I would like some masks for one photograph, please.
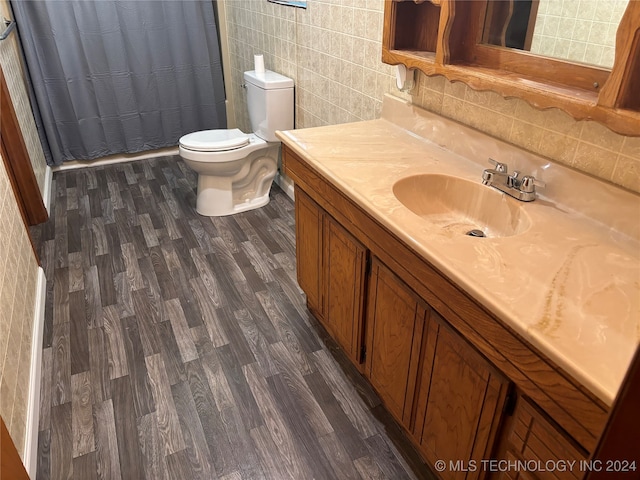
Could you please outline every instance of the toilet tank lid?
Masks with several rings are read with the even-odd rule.
[[[264,73],[257,73],[254,71],[248,71],[244,72],[244,80],[260,88],[268,90],[271,89],[277,89],[290,88],[294,86],[294,83],[292,79],[267,69]]]
[[[180,138],[179,143],[182,147],[190,150],[201,151],[207,151],[211,152],[233,150],[244,146],[249,143],[249,136],[238,129],[220,129],[216,130],[207,130],[194,132],[186,135]]]

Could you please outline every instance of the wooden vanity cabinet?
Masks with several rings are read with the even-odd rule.
[[[306,294],[309,308],[375,388],[385,405],[432,468],[437,460],[452,461],[468,467],[470,460],[514,460],[586,458],[605,425],[607,407],[454,285],[285,144],[282,151],[285,171],[296,183],[296,231],[298,281]],[[451,471],[448,463],[446,471],[436,473],[440,479],[511,478],[553,478],[529,472],[488,472],[482,469]]]
[[[307,295],[307,303],[309,308],[357,366],[362,361],[364,297],[366,258],[366,249],[351,235],[330,216],[325,213],[314,201],[301,190],[296,189],[296,200],[295,207],[297,248],[296,252],[297,262],[298,282]]]

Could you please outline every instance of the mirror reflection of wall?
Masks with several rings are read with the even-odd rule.
[[[531,48],[531,52],[543,55],[611,68],[614,61],[616,32],[629,0],[540,0]]]
[[[284,5],[287,5],[300,8],[304,8],[306,9],[307,4],[307,0],[268,0],[269,2],[276,3]]]
[[[541,55],[611,68],[614,62],[616,33],[620,21],[630,0],[490,0],[488,4],[483,37],[483,43],[524,50]]]
[[[483,37],[483,43],[529,51],[531,47],[539,0],[492,0],[487,3],[487,7]]]

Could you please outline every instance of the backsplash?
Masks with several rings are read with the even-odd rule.
[[[517,99],[506,99],[493,92],[478,92],[461,83],[452,83],[441,77],[428,77],[421,75],[417,89],[412,98],[413,102],[422,107],[478,129],[495,137],[568,166],[640,193],[640,137],[627,137],[615,133],[598,123],[589,121],[577,121],[558,109],[542,111],[531,107],[527,102]]]
[[[477,92],[462,83],[453,83],[440,76],[430,78],[418,72],[416,85],[410,96],[398,91],[395,86],[394,68],[380,62],[384,0],[352,0],[344,4],[339,0],[320,0],[309,2],[307,9],[291,8],[261,0],[227,0],[227,15],[233,91],[236,102],[234,106],[239,128],[250,131],[244,93],[241,88],[243,71],[253,69],[253,54],[264,53],[266,67],[293,78],[296,84],[296,128],[301,128],[371,119],[380,117],[383,94],[388,93],[407,99],[424,108],[473,127],[532,152],[640,193],[640,137],[626,137],[615,133],[595,122],[574,120],[558,109],[541,111],[518,99],[506,99],[493,92]]]

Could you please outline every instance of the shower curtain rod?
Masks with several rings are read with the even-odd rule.
[[[5,18],[3,18],[3,23],[5,24],[5,28],[1,35],[0,36],[0,41],[5,40],[14,29],[17,23],[13,20],[9,20]]]

